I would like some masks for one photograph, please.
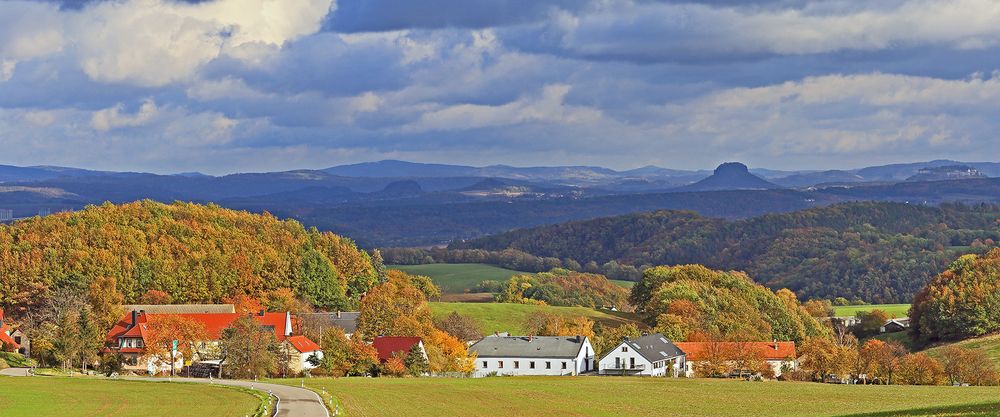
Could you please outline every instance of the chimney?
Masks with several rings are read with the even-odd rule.
[[[582,341],[582,336],[580,335],[576,335],[576,342],[578,343]]]
[[[127,327],[126,326],[126,330],[128,330],[136,326],[137,322],[137,319],[140,312],[136,310],[132,310],[131,313],[131,319]]]
[[[773,347],[775,351],[779,350],[778,342],[777,339],[773,339]]]
[[[285,329],[284,334],[286,337],[292,335],[292,324],[290,312],[286,311],[285,320]]]

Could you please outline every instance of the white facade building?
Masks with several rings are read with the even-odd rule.
[[[631,340],[627,338],[614,348],[606,353],[599,363],[598,367],[600,375],[675,376],[682,374],[685,367],[685,353],[659,333]]]
[[[594,350],[589,338],[581,336],[488,336],[470,346],[470,352],[477,353],[476,368],[473,376],[480,377],[492,374],[501,375],[538,375],[545,376],[576,375],[594,370]]]

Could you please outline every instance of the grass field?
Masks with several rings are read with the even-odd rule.
[[[628,289],[630,289],[637,283],[633,281],[619,280],[610,280],[612,283],[619,286]]]
[[[959,346],[964,348],[977,349],[982,349],[1000,368],[1000,334],[993,335],[959,341],[950,345]],[[947,345],[942,345],[925,350],[930,355],[934,356],[942,352]]]
[[[389,268],[401,270],[408,273],[429,276],[435,284],[439,286],[444,293],[462,293],[470,290],[484,280],[506,281],[512,276],[525,273],[484,264],[427,264],[425,265],[405,265],[389,266]]]
[[[349,417],[392,416],[590,416],[600,417],[635,416],[833,416],[859,415],[967,415],[976,411],[985,412],[977,415],[998,415],[1000,404],[980,405],[1000,402],[1000,387],[849,386],[809,383],[774,382],[747,382],[732,380],[598,377],[498,377],[475,379],[422,378],[393,379],[377,378],[306,379],[305,383],[315,389],[324,388],[333,394],[345,408]],[[298,384],[300,380],[286,381],[290,384]]]
[[[875,304],[873,305],[837,306],[834,307],[836,317],[846,317],[853,316],[857,313],[863,311],[870,311],[876,309],[880,309],[887,312],[890,317],[906,317],[911,304]]]
[[[632,320],[627,313],[615,313],[602,311],[581,307],[565,307],[496,303],[460,303],[430,302],[430,306],[433,313],[437,317],[449,314],[453,311],[472,317],[479,323],[483,331],[487,333],[500,332],[510,332],[514,334],[525,334],[523,325],[527,318],[534,312],[541,311],[568,316],[586,316],[598,323],[615,326],[627,323]]]
[[[52,416],[70,417],[81,416],[159,416],[182,417],[222,416],[242,417],[254,414],[261,401],[252,395],[235,389],[191,384],[104,380],[92,378],[38,377],[0,377],[0,417],[29,417]]]

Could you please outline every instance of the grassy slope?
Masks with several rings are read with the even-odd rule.
[[[619,286],[627,289],[631,289],[636,283],[635,281],[617,280],[610,280],[612,283]]]
[[[483,331],[487,333],[500,332],[510,332],[514,334],[524,334],[523,325],[531,313],[541,311],[569,316],[586,316],[601,324],[620,325],[631,321],[626,313],[611,313],[582,307],[564,307],[495,303],[458,303],[430,302],[430,306],[435,316],[441,316],[449,314],[453,311],[469,316],[478,321]]]
[[[838,306],[834,307],[836,317],[845,317],[854,316],[857,312],[864,311],[870,311],[876,309],[880,309],[887,312],[890,317],[906,317],[911,304],[877,304],[875,305]]]
[[[989,357],[1000,367],[1000,334],[996,334],[982,337],[964,340],[945,345],[934,347],[926,350],[927,353],[933,356],[941,353],[946,346],[953,345],[973,349],[983,349]]]
[[[422,275],[431,277],[435,284],[439,286],[444,293],[463,293],[485,280],[507,281],[511,276],[525,273],[484,264],[427,264],[425,265],[399,266],[389,266],[390,268],[402,270],[408,273]]]
[[[60,416],[66,417],[83,416],[162,416],[179,417],[226,416],[241,417],[253,414],[260,403],[257,398],[234,389],[191,384],[101,380],[88,378],[36,377],[0,377],[0,416],[15,417]]]
[[[451,415],[474,416],[672,416],[836,416],[1000,401],[1000,388],[994,387],[852,386],[809,383],[772,382],[754,383],[730,380],[596,377],[500,377],[479,379],[415,378],[400,379],[376,378],[307,379],[304,383],[316,389],[324,387],[335,395],[346,408],[349,417],[387,416],[436,416]],[[940,410],[906,415],[932,415],[946,410]],[[290,384],[298,384],[300,380],[286,381]]]

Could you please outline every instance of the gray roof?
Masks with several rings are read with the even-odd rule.
[[[487,336],[471,346],[470,351],[476,353],[480,358],[487,357],[553,358],[575,358],[579,353],[587,340],[587,337],[562,336]]]
[[[137,311],[144,311],[151,314],[200,314],[223,313],[235,313],[235,306],[232,304],[182,304],[160,305],[138,305],[127,305],[123,306],[126,312]]]
[[[659,333],[656,333],[631,340],[627,339],[623,341],[648,361],[653,362],[672,358],[685,355],[685,353]],[[606,357],[615,351],[611,351],[604,355]]]
[[[341,329],[347,334],[351,334],[355,332],[357,328],[357,322],[360,312],[326,312],[322,313],[306,313],[298,315],[300,319],[311,321],[323,327],[337,327]]]

